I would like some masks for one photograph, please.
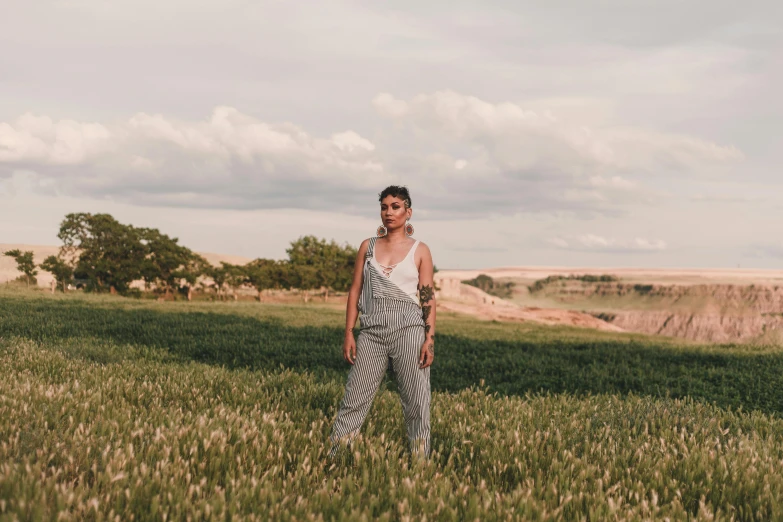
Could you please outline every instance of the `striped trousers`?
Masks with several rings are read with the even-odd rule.
[[[335,456],[341,442],[349,441],[360,431],[379,386],[390,364],[393,368],[399,392],[410,445],[412,453],[422,456],[428,456],[430,451],[430,368],[420,369],[418,364],[421,348],[425,338],[421,310],[414,304],[400,307],[402,302],[375,298],[373,308],[373,321],[367,321],[371,325],[362,328],[358,336],[356,360],[349,374],[344,395],[335,421],[330,439],[332,443],[330,455]],[[411,318],[410,309],[418,316]]]

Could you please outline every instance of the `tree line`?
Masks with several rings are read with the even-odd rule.
[[[259,258],[243,265],[221,262],[220,266],[214,266],[202,256],[180,244],[177,238],[173,238],[153,228],[141,228],[121,223],[108,214],[71,213],[61,222],[58,237],[62,242],[58,255],[48,256],[39,266],[34,263],[32,251],[23,252],[17,249],[5,252],[6,256],[14,258],[28,285],[35,284],[38,267],[52,274],[58,288],[65,292],[72,284],[91,292],[130,295],[139,294],[140,290],[131,286],[134,281],[142,281],[145,289],[165,297],[180,294],[190,300],[197,285],[207,285],[214,288],[219,299],[226,298],[227,291],[241,287],[253,287],[261,300],[264,291],[270,289],[303,290],[306,302],[312,291],[324,289],[326,299],[330,291],[346,291],[350,286],[357,249],[347,244],[343,245],[308,235],[291,242],[287,251],[288,259],[278,260]]]
[[[485,274],[480,274],[475,278],[461,281],[462,283],[477,287],[488,294],[505,299],[511,298],[513,294],[515,283],[511,281],[504,282],[500,282]]]

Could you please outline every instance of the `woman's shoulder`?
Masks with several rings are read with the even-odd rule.
[[[370,245],[374,243],[376,238],[375,237],[371,237],[362,241],[359,247],[358,252],[361,253],[365,253],[369,251],[370,247]]]
[[[428,246],[424,241],[417,240],[415,241],[419,244],[413,243],[416,244],[415,258],[421,259],[424,257],[431,257],[431,252]]]
[[[417,249],[421,250],[425,250],[429,252],[430,249],[429,248],[427,244],[423,241],[419,240],[415,240],[418,244]]]

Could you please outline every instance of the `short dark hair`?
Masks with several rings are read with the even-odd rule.
[[[381,202],[385,197],[390,196],[398,198],[403,200],[405,204],[405,208],[412,208],[411,198],[407,187],[403,186],[392,185],[385,188],[379,195],[379,202]]]

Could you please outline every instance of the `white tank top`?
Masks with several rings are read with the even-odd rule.
[[[419,304],[418,295],[419,272],[415,262],[415,251],[419,244],[417,239],[404,259],[395,265],[386,266],[379,263],[375,256],[375,249],[374,247],[371,262],[380,273],[385,276],[394,283],[406,294],[410,296],[413,301]]]

